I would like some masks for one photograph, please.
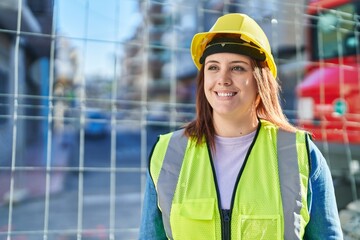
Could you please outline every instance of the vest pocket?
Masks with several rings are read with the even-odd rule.
[[[200,240],[203,239],[205,240],[210,239],[216,239],[214,214],[215,208],[215,199],[209,198],[204,199],[192,199],[186,200],[182,203],[179,204],[173,203],[171,213],[171,226],[174,239]]]
[[[239,235],[238,239],[245,240],[278,240],[282,239],[281,236],[280,215],[241,215],[239,220],[240,228]]]

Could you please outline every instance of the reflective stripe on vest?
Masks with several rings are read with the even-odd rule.
[[[300,213],[302,206],[302,198],[307,196],[301,196],[301,187],[298,162],[296,142],[296,134],[287,132],[280,129],[277,133],[278,143],[277,141],[278,162],[280,187],[284,218],[284,237],[286,240],[291,239],[301,239],[301,222]],[[159,175],[157,183],[157,187],[162,189],[159,198],[161,209],[163,216],[163,222],[167,235],[171,239],[173,239],[170,223],[170,215],[172,204],[172,200],[174,196],[186,149],[188,142],[188,138],[184,136],[184,130],[180,130],[173,133],[170,139]],[[288,199],[296,199],[296,201],[288,201]]]
[[[279,129],[277,140],[278,161],[279,173],[280,185],[283,209],[284,219],[284,239],[300,239],[300,230],[301,224],[298,217],[300,214],[302,204],[301,195],[298,193],[301,193],[301,189],[297,156],[296,141],[296,134],[280,130]],[[287,199],[291,199],[290,196],[294,196],[296,200],[297,205],[292,201],[287,201]]]
[[[167,149],[158,181],[158,188],[164,189],[164,195],[159,198],[160,200],[159,204],[162,206],[163,217],[163,221],[164,227],[169,238],[173,239],[170,226],[170,214],[172,201],[175,191],[178,180],[179,175],[182,165],[184,156],[188,141],[187,137],[184,136],[184,130],[180,130],[174,132],[171,138]]]

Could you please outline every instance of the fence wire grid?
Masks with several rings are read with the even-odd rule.
[[[340,67],[342,72],[359,67],[348,63],[345,57],[351,49],[343,45],[344,41],[357,48],[355,59],[358,55],[358,3],[348,3],[330,10],[319,8],[316,15],[307,11],[309,2],[293,0],[288,1],[194,0],[105,0],[2,0],[0,6],[0,239],[8,240],[125,239],[137,239],[138,235],[149,153],[159,134],[174,130],[194,118],[195,110],[195,80],[197,73],[189,52],[192,37],[196,32],[209,30],[217,18],[225,13],[240,12],[250,15],[262,26],[270,41],[279,70],[278,75],[282,85],[282,104],[290,121],[303,127],[311,127],[314,122],[322,126],[321,118],[316,117],[320,108],[315,109],[313,100],[307,95],[297,96],[297,90],[311,67],[318,66],[325,68],[329,63]],[[316,142],[326,157],[333,175],[339,210],[343,212],[342,225],[348,239],[360,239],[353,222],[360,219],[348,206],[356,206],[359,192],[359,134],[359,107],[360,77],[356,76],[355,95],[346,105],[341,101],[336,102],[335,117],[326,120],[326,126],[337,123],[345,123],[340,137],[330,138],[339,130],[315,129],[323,141]],[[316,39],[320,42],[315,48],[308,36],[309,30],[314,23],[321,27],[330,26],[323,32],[319,31]],[[329,93],[324,80],[317,94],[324,109]],[[346,73],[341,73],[339,87],[343,100],[347,92]],[[331,63],[325,62],[330,56],[340,59]],[[307,50],[319,48],[316,56]],[[358,111],[347,113],[351,108]]]

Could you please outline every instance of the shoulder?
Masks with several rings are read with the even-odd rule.
[[[159,147],[160,149],[165,147],[167,147],[169,143],[171,138],[174,136],[181,135],[181,130],[182,129],[166,133],[160,134],[157,137],[157,139],[153,145],[153,147],[150,156],[153,155],[154,151],[158,151]]]
[[[178,139],[185,137],[184,132],[185,132],[183,128],[170,132],[162,134],[161,133],[158,137],[158,142],[165,142],[163,141],[167,142],[170,141],[171,138]]]
[[[187,138],[184,134],[184,129],[180,129],[175,131],[164,134],[159,135],[157,140],[153,146],[153,148],[150,154],[150,162],[152,158],[163,159],[167,150],[168,146],[171,145],[173,150],[174,149],[183,149],[183,146],[182,148],[178,147],[185,145],[185,147],[187,142]]]
[[[269,131],[273,131],[276,132],[279,128],[278,126],[271,122],[263,119],[260,119],[261,130],[262,129]]]

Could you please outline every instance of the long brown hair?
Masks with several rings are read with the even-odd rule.
[[[266,63],[253,60],[251,61],[254,77],[256,81],[258,90],[258,96],[255,103],[256,113],[259,119],[263,119],[272,123],[285,130],[293,132],[297,130],[297,128],[290,124],[283,112],[279,101],[280,87],[278,80],[273,77],[270,70],[266,65]],[[197,77],[196,104],[196,119],[185,126],[185,134],[189,137],[194,138],[197,146],[204,143],[205,138],[212,149],[215,149],[215,129],[213,123],[213,110],[206,98],[204,90],[204,66],[202,66]]]

